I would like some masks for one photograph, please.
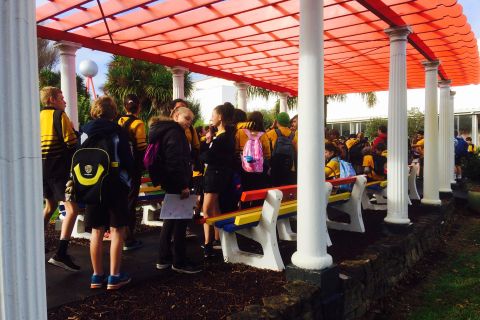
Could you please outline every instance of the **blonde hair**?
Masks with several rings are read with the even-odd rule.
[[[101,96],[96,99],[91,105],[90,114],[93,119],[104,118],[102,119],[113,120],[117,115],[117,106],[112,97],[106,96]]]
[[[45,86],[47,87],[43,87],[40,91],[40,101],[43,106],[48,106],[50,98],[56,99],[58,96],[58,95],[62,93],[61,89],[51,86]]]
[[[185,107],[177,107],[179,108],[175,108],[172,112],[171,116],[173,119],[175,115],[179,114],[190,113],[193,117],[193,113],[189,108]]]

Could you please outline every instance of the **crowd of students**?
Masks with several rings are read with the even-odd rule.
[[[115,101],[109,96],[98,97],[92,104],[90,112],[91,120],[77,133],[64,111],[65,103],[61,90],[54,87],[46,87],[41,90],[41,144],[43,165],[44,223],[46,227],[60,200],[64,202],[66,213],[57,250],[48,262],[71,271],[81,270],[67,253],[71,233],[79,210],[76,201],[81,198],[78,183],[94,178],[76,177],[82,172],[88,177],[95,175],[102,177],[97,202],[87,202],[85,210],[87,228],[91,228],[90,253],[93,271],[90,288],[118,289],[131,281],[130,275],[121,271],[121,257],[123,251],[140,248],[143,244],[135,237],[136,209],[142,176],[147,168],[153,182],[161,185],[167,194],[177,194],[182,199],[196,196],[197,204],[195,215],[203,214],[203,219],[239,209],[239,200],[242,191],[255,190],[269,187],[296,184],[298,116],[291,119],[286,112],[279,113],[271,127],[265,128],[262,113],[256,111],[247,114],[227,102],[213,109],[209,126],[192,128],[194,116],[186,101],[179,99],[173,101],[157,116],[150,119],[148,140],[144,122],[138,118],[142,106],[135,94],[126,95],[124,103],[125,114],[120,116]],[[318,163],[324,167],[326,179],[342,178],[344,163],[350,163],[352,169],[349,174],[365,174],[369,180],[385,180],[387,173],[387,128],[381,125],[372,143],[361,132],[344,138],[334,129],[325,129],[325,163]],[[186,232],[191,219],[168,219],[163,222],[156,269],[170,268],[181,273],[201,273],[202,268],[190,262],[186,256]],[[204,254],[206,258],[213,256],[220,245],[218,231],[204,223]],[[423,166],[423,132],[419,131],[410,143],[409,161],[414,165]],[[93,153],[103,148],[108,155],[107,175],[102,175],[103,166],[80,165],[82,151],[91,162],[97,156]],[[456,165],[469,152],[476,151],[470,139],[455,135]],[[107,229],[110,233],[110,267],[107,273],[103,267],[102,240]],[[144,162],[153,155],[154,162]],[[241,204],[245,206],[258,204]]]

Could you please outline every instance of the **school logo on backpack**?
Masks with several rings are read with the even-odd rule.
[[[263,149],[261,144],[260,139],[264,133],[260,132],[253,135],[248,129],[243,129],[244,133],[248,136],[248,140],[243,148],[241,160],[242,164],[242,168],[247,172],[263,173],[263,165],[264,161],[263,156]]]
[[[86,139],[77,151],[73,154],[71,169],[71,175],[74,183],[73,192],[73,196],[75,201],[87,204],[97,204],[101,203],[102,197],[102,187],[108,177],[116,172],[118,165],[114,160],[115,149],[114,136],[101,137],[94,135]]]

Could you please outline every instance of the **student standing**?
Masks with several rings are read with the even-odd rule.
[[[146,147],[146,141],[145,126],[142,120],[137,117],[141,111],[141,106],[138,97],[134,94],[128,94],[125,98],[124,103],[124,107],[127,112],[126,115],[119,119],[118,123],[125,131],[129,137],[130,145],[134,159],[134,167],[131,173],[131,186],[128,197],[129,222],[126,231],[125,243],[123,249],[124,251],[133,250],[142,247],[143,243],[139,240],[136,239],[134,234],[136,223],[136,207],[141,183],[141,179],[143,168],[143,160]]]
[[[161,167],[162,180],[161,184],[163,189],[169,194],[178,194],[181,199],[189,198],[190,194],[190,186],[192,175],[192,171],[190,153],[190,147],[185,134],[185,130],[189,129],[192,123],[194,116],[191,110],[185,107],[180,107],[173,110],[171,118],[164,116],[152,119],[150,129],[150,134],[149,144],[159,143],[159,156]],[[192,274],[203,271],[186,260],[186,228],[191,219],[165,219],[163,225],[160,237],[159,259],[156,265],[157,269],[165,269],[171,267],[175,272]],[[172,257],[171,244],[173,234],[173,255]]]
[[[217,130],[216,135],[207,134],[207,144],[209,144],[208,150],[201,155],[206,167],[204,178],[204,199],[203,210],[204,218],[214,217],[220,214],[219,195],[222,191],[227,189],[233,171],[235,152],[235,129],[229,125],[233,115],[233,110],[225,105],[219,105],[212,111],[211,123]],[[205,243],[204,248],[204,256],[208,257],[213,255],[213,246],[210,231],[210,225],[204,224]],[[215,230],[215,239],[218,239],[218,230]]]
[[[90,253],[93,270],[91,281],[91,289],[102,288],[107,278],[103,266],[103,239],[105,228],[110,228],[110,273],[107,286],[108,290],[118,289],[129,283],[131,279],[129,275],[120,271],[122,252],[125,234],[129,216],[128,207],[128,195],[130,188],[129,174],[133,168],[134,164],[127,136],[122,129],[114,120],[117,116],[117,106],[111,97],[105,96],[96,99],[91,106],[90,114],[93,120],[88,123],[83,127],[82,142],[81,148],[99,141],[107,141],[111,146],[108,151],[112,169],[103,182],[101,188],[101,199],[99,204],[87,204],[86,209],[86,226],[92,228],[90,244]]]
[[[44,219],[44,228],[46,229],[52,215],[56,209],[59,201],[63,201],[66,213],[62,226],[58,249],[55,255],[49,259],[49,263],[63,268],[70,271],[77,271],[81,268],[73,262],[71,258],[67,253],[70,238],[78,213],[78,208],[76,203],[72,201],[65,201],[65,194],[66,184],[69,179],[69,175],[72,156],[75,151],[77,144],[77,137],[70,120],[64,111],[66,104],[61,90],[55,87],[43,87],[40,92],[40,97],[43,107],[40,113],[40,127],[42,156],[43,184],[43,193],[45,201],[45,206],[43,211]]]

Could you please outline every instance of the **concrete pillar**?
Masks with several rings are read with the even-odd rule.
[[[298,116],[300,125],[298,131],[298,188],[297,197],[298,201],[297,228],[297,250],[292,257],[292,263],[298,267],[308,269],[323,269],[332,265],[332,257],[327,253],[326,212],[326,192],[324,170],[322,165],[324,157],[324,123],[323,118],[324,110],[323,106],[324,84],[323,7],[324,0],[300,0],[300,38],[299,61],[299,100]]]
[[[82,46],[79,44],[66,41],[59,41],[54,46],[60,50],[60,62],[61,84],[61,89],[66,102],[66,107],[65,111],[72,122],[75,129],[79,130],[78,115],[77,96],[76,73],[76,51]]]
[[[47,320],[44,239],[42,209],[42,172],[39,133],[39,103],[35,11],[35,1],[4,0],[0,2],[0,63],[2,67],[0,74],[0,117],[3,123],[0,127],[0,278],[0,319],[34,319]]]
[[[477,148],[478,138],[478,119],[477,114],[472,114],[471,118],[472,124],[472,130],[471,134],[472,142]]]
[[[425,68],[425,113],[424,136],[424,163],[426,164],[423,169],[424,176],[423,197],[421,203],[429,205],[441,205],[441,201],[439,195],[439,186],[438,182],[439,164],[438,159],[439,155],[439,151],[438,147],[439,143],[438,138],[439,134],[438,125],[438,103],[437,80],[439,61],[425,61],[423,64]]]
[[[440,89],[439,118],[439,166],[438,170],[439,182],[439,192],[452,193],[451,185],[453,166],[453,143],[454,135],[452,130],[454,125],[453,119],[450,119],[450,111],[451,107],[450,102],[450,80],[444,80],[438,82]]]
[[[247,112],[247,89],[249,85],[249,83],[243,82],[236,82],[234,83],[237,89],[237,108],[238,108],[246,112]]]
[[[390,63],[389,86],[388,117],[388,162],[387,216],[384,221],[391,224],[411,224],[408,215],[408,151],[407,140],[408,136],[407,125],[407,107],[406,54],[407,38],[411,31],[410,27],[406,26],[389,28],[385,31],[390,38]]]
[[[288,105],[287,100],[290,95],[287,93],[278,93],[279,98],[280,102],[280,112],[288,112]]]
[[[184,87],[184,81],[185,73],[189,70],[183,67],[176,66],[169,69],[172,74],[173,88],[172,96],[173,100],[176,99],[183,99],[185,98]]]
[[[455,166],[454,147],[454,135],[455,137],[454,130],[455,132],[454,125],[454,118],[455,120],[454,111],[454,97],[456,93],[455,91],[450,91],[449,100],[446,96],[448,102],[446,103],[449,105],[448,112],[448,118],[447,120],[450,126],[449,131],[450,136],[449,145],[450,166],[451,178],[452,178],[451,183],[456,185],[456,177],[454,171]],[[458,131],[460,129],[459,122],[459,116],[457,116],[457,125]]]

